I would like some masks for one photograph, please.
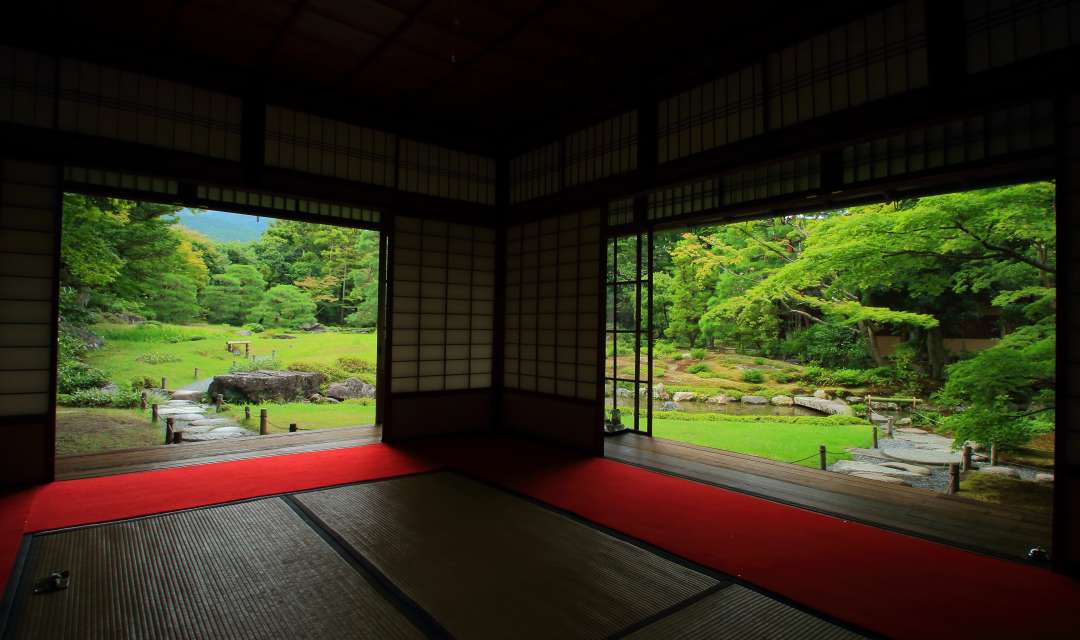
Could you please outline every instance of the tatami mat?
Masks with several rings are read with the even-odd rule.
[[[423,638],[414,626],[281,498],[268,499],[56,532],[35,537],[29,550],[15,609],[9,621],[6,638]],[[70,570],[70,588],[46,595],[30,595],[33,580],[57,568]]]
[[[719,584],[716,579],[527,501],[452,473],[435,473],[317,491],[296,496],[297,500],[357,553],[362,555],[454,636],[462,638],[584,638],[608,636]]]
[[[626,637],[635,640],[665,640],[673,638],[684,640],[775,640],[796,638],[810,640],[854,640],[864,637],[855,633],[739,585],[732,585],[708,596],[641,629]]]

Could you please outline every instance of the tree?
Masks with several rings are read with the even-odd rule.
[[[256,267],[245,264],[228,265],[224,273],[212,276],[210,285],[204,289],[201,300],[210,322],[221,322],[240,326],[246,322],[262,299],[267,284]]]
[[[303,291],[294,285],[277,285],[270,288],[264,295],[262,300],[249,317],[250,320],[268,326],[298,327],[305,324],[314,323],[316,306],[314,301]]]
[[[147,305],[152,312],[155,319],[164,322],[182,324],[190,323],[199,317],[201,310],[197,302],[197,286],[191,278],[181,273],[166,273],[161,279],[152,296],[147,300]]]

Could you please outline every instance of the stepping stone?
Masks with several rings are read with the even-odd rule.
[[[901,447],[893,447],[881,449],[888,458],[900,461],[924,465],[946,465],[954,463],[960,464],[962,455],[958,452],[953,452],[945,450]]]
[[[1019,478],[1019,472],[1014,468],[1006,466],[991,466],[987,465],[979,468],[979,472],[991,475],[1013,478]]]
[[[861,473],[872,473],[901,479],[914,480],[922,478],[923,474],[915,473],[878,464],[857,461],[845,460],[841,460],[830,466],[831,471],[848,474]]]
[[[910,434],[929,434],[929,432],[925,430],[919,428],[909,427],[904,427],[893,430],[897,433]]]
[[[855,472],[848,474],[852,476],[869,479],[892,484],[906,485],[906,482],[900,478],[878,473],[868,472]]]
[[[1054,475],[1051,473],[1040,472],[1035,474],[1033,481],[1039,483],[1052,483],[1054,480]]]
[[[191,441],[205,441],[218,440],[258,435],[241,427],[237,426],[235,427],[221,427],[198,433],[192,433],[189,438],[186,432],[183,439]]]
[[[202,414],[176,414],[170,415],[174,420],[179,421],[192,422],[202,420],[205,416]]]
[[[853,455],[857,455],[861,456],[874,458],[880,460],[888,460],[881,449],[863,448],[850,448],[846,450]]]
[[[196,401],[201,399],[203,395],[203,392],[194,390],[178,390],[173,392],[172,397],[174,401]]]
[[[909,464],[901,462],[895,462],[892,461],[880,463],[881,466],[924,476],[928,476],[932,473],[929,468],[922,466]]]
[[[209,427],[228,426],[236,426],[236,422],[228,418],[207,418],[203,418],[191,422],[191,426],[205,426]]]

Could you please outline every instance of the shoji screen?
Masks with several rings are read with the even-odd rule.
[[[493,159],[403,138],[400,143],[399,168],[399,189],[406,191],[488,205],[495,204],[495,163]]]
[[[56,61],[54,57],[39,53],[0,45],[0,122],[11,122],[24,125],[53,128],[55,124]]]
[[[155,146],[229,160],[239,161],[241,152],[241,102],[239,98],[185,84],[116,69],[78,60],[64,59],[60,64],[59,109],[58,120],[59,128],[85,134]]]
[[[1080,43],[1080,0],[964,0],[966,60],[968,72],[977,72],[1001,66]]]
[[[395,177],[396,147],[396,136],[382,131],[358,126],[276,106],[268,106],[266,110],[265,159],[267,165],[384,186],[393,186]]]
[[[52,411],[56,310],[53,304],[56,249],[59,220],[58,170],[52,166],[0,160],[0,436],[5,441],[0,450],[0,464],[5,470],[4,479],[14,482],[51,480],[53,453]]]
[[[503,422],[509,427],[558,440],[580,448],[594,449],[599,432],[599,332],[602,213],[597,210],[511,226],[507,231],[505,306]]]

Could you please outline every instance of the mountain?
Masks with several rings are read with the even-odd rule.
[[[206,211],[195,213],[188,209],[182,209],[177,215],[179,224],[188,228],[199,232],[213,240],[221,242],[234,241],[246,242],[257,240],[270,224],[273,219],[245,214],[240,214],[217,211]]]

